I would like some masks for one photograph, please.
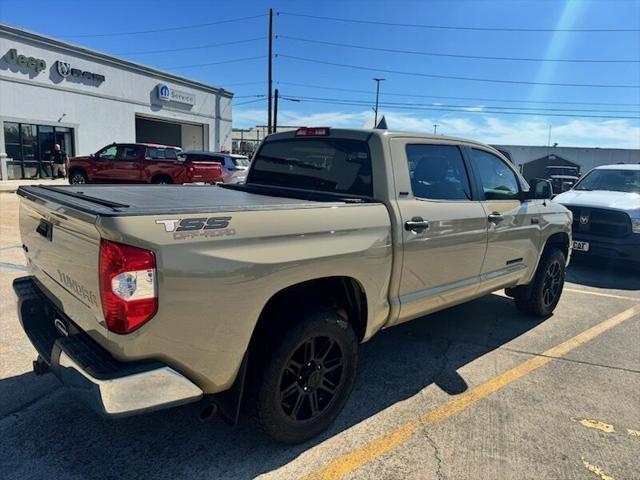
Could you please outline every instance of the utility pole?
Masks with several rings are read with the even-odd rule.
[[[277,123],[278,105],[279,95],[279,91],[276,87],[275,92],[274,104],[273,121],[273,133],[277,133]]]
[[[373,80],[376,81],[376,98],[375,107],[374,124],[373,128],[376,128],[377,125],[378,109],[379,96],[380,82],[386,80],[383,78],[378,78],[374,77]]]
[[[434,130],[433,134],[436,135],[437,131],[437,126],[438,128],[439,124],[433,124]]]
[[[269,17],[268,40],[268,122],[267,129],[269,134],[271,133],[272,125],[272,62],[273,56],[272,52],[273,28],[273,10],[271,7],[269,10]]]

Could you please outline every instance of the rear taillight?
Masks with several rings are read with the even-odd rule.
[[[102,307],[107,326],[110,331],[121,334],[130,333],[152,318],[157,311],[158,303],[156,285],[156,264],[154,252],[143,249],[106,240],[100,240],[99,277]]]

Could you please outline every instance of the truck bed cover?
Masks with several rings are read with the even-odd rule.
[[[52,201],[86,213],[101,216],[132,216],[189,213],[209,213],[222,212],[333,207],[347,204],[349,199],[332,201],[322,201],[260,194],[236,188],[229,188],[213,186],[133,185],[71,185],[69,186],[23,186],[18,189],[18,195],[33,200],[42,199]]]

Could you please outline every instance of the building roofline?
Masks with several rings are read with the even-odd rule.
[[[639,151],[639,149],[633,148],[607,147],[583,146],[561,146],[559,145],[555,147],[551,146],[541,145],[518,145],[496,144],[490,144],[494,147],[505,148],[532,148],[549,149],[550,152],[557,151],[561,149],[586,150],[610,150],[633,151]]]
[[[233,98],[233,93],[228,91],[221,87],[216,87],[184,77],[165,72],[161,70],[105,53],[34,32],[2,23],[0,23],[0,33],[15,37],[19,39],[26,39],[46,47],[53,47],[61,50],[79,54],[89,58],[99,60],[120,67],[125,67],[131,70],[156,76],[168,81],[178,82],[184,85],[190,86],[204,90],[230,98]]]

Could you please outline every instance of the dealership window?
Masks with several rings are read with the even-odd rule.
[[[26,178],[34,175],[36,171],[37,161],[49,161],[55,143],[60,144],[62,149],[70,156],[74,155],[73,129],[66,127],[50,126],[13,122],[4,122],[5,151],[9,159],[9,178]]]

